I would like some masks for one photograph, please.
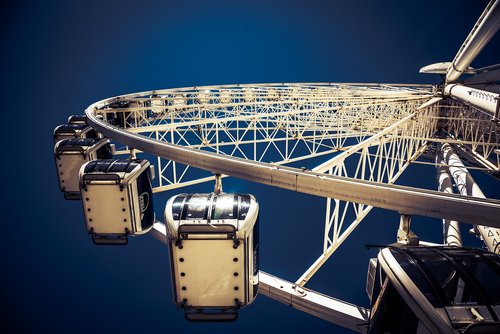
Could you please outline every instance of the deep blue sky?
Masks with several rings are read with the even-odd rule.
[[[2,270],[0,290],[3,307],[2,333],[170,333],[253,333],[257,330],[319,333],[344,332],[337,327],[260,296],[250,307],[241,311],[239,321],[229,324],[188,324],[172,302],[167,249],[150,236],[134,238],[127,247],[95,247],[86,234],[79,201],[66,202],[58,189],[52,153],[52,129],[72,114],[81,113],[92,102],[115,95],[153,89],[213,84],[265,82],[438,82],[438,77],[418,75],[419,68],[433,62],[451,60],[488,1],[269,1],[233,1],[17,1],[4,4],[0,14],[2,93],[4,123],[4,145],[3,232],[0,237]],[[324,200],[236,180],[224,182],[225,191],[253,192],[261,202],[261,269],[294,281],[319,256]],[[364,289],[367,261],[375,252],[364,249],[365,243],[391,243],[394,239],[398,216],[394,213],[377,210],[312,282],[311,288],[366,307],[368,301]],[[411,169],[401,182],[435,188],[433,168],[417,167]],[[498,35],[472,65],[480,67],[498,62]],[[416,217],[415,230],[424,237],[439,234],[440,223]],[[489,177],[477,176],[488,196],[500,198],[498,187]],[[196,190],[211,191],[211,184]],[[157,211],[162,212],[162,198]]]

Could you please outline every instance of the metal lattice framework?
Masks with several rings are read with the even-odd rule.
[[[124,131],[171,144],[214,153],[221,156],[280,166],[300,166],[304,170],[367,181],[378,184],[393,185],[407,167],[429,148],[430,143],[438,141],[437,131],[446,131],[452,139],[480,155],[490,168],[497,168],[489,159],[498,145],[498,127],[474,108],[459,103],[423,104],[432,97],[433,87],[424,85],[315,84],[270,84],[266,85],[248,85],[197,87],[146,92],[109,99],[98,103],[88,109],[95,114],[119,127]],[[369,213],[374,206],[326,197],[326,211],[323,250],[316,262],[296,281],[302,287]],[[157,179],[154,191],[159,192],[213,180],[211,173],[194,169],[188,165],[156,156]],[[118,153],[130,154],[128,147],[123,147]],[[132,150],[133,155],[142,151]]]
[[[167,89],[119,96],[94,103],[86,110],[87,124],[116,143],[118,155],[140,156],[149,160],[155,165],[156,175],[154,192],[158,193],[229,176],[326,198],[322,251],[315,262],[293,283],[263,272],[259,273],[259,291],[274,299],[358,332],[366,331],[370,310],[314,292],[304,286],[376,207],[397,211],[402,215],[397,237],[398,242],[415,245],[415,237],[410,228],[411,214],[443,219],[445,243],[451,240],[460,247],[461,241],[458,223],[471,223],[490,251],[500,252],[500,199],[486,199],[459,157],[465,158],[471,168],[484,171],[500,178],[500,95],[456,83],[461,74],[467,72],[472,61],[500,27],[500,2],[491,0],[483,13],[451,63],[432,64],[421,69],[425,73],[441,73],[444,79],[444,86],[416,85],[316,83],[229,85]],[[436,165],[439,178],[439,191],[396,185],[398,179],[412,163]],[[166,226],[157,221],[151,233],[165,243]],[[483,69],[471,83],[482,80],[483,74],[495,76],[497,65]],[[453,194],[451,183],[452,177],[461,195]]]
[[[150,94],[116,99],[125,107],[99,110],[104,115],[121,113],[124,121],[121,126],[128,131],[173,144],[261,162],[271,162],[277,165],[290,165],[297,162],[341,152],[408,116],[430,93],[430,87],[395,86],[319,85],[268,86],[260,85],[211,87],[157,91]],[[174,161],[158,158],[157,164],[160,175],[156,191],[167,190],[206,180],[189,177],[189,166],[181,166]]]
[[[157,172],[154,189],[156,193],[214,180],[214,173],[238,177],[283,188],[326,197],[322,253],[294,284],[261,272],[261,292],[283,302],[283,292],[304,298],[304,286],[367,216],[374,207],[396,210],[405,214],[416,214],[499,227],[500,200],[476,198],[394,185],[411,163],[431,163],[416,160],[422,155],[432,154],[438,143],[447,142],[455,145],[474,159],[478,169],[494,173],[498,171],[499,126],[489,115],[463,103],[434,97],[435,88],[428,85],[335,84],[271,84],[208,86],[151,91],[110,98],[91,105],[86,112],[90,125],[116,142],[118,154],[145,157],[154,164]],[[309,311],[354,330],[363,330],[358,324],[366,321],[369,311],[332,298],[325,302],[336,304],[335,308],[325,308],[321,296],[309,290]],[[164,241],[164,225],[155,223],[155,233]],[[276,290],[276,281],[283,290]]]
[[[326,202],[323,235],[317,259],[293,283],[259,270],[258,287],[260,293],[305,312],[358,332],[367,332],[386,296],[372,303],[372,310],[313,291],[305,286],[369,215],[373,208],[392,210],[400,214],[399,228],[393,236],[397,244],[439,246],[419,239],[410,228],[412,214],[435,218],[443,225],[443,245],[462,247],[459,223],[473,224],[472,232],[481,239],[488,250],[500,254],[500,199],[487,198],[469,172],[469,168],[483,171],[500,179],[500,123],[499,64],[477,69],[469,67],[472,61],[500,28],[500,0],[491,0],[452,61],[424,66],[419,72],[441,74],[444,82],[437,86],[413,84],[316,83],[243,84],[177,88],[143,92],[113,97],[94,103],[86,109],[85,116],[71,116],[66,124],[54,130],[54,139],[78,137],[69,141],[57,141],[55,148],[57,162],[59,145],[78,142],[102,144],[106,151],[92,155],[77,144],[75,152],[89,159],[113,155],[113,142],[116,155],[149,160],[154,167],[153,192],[157,194],[201,183],[215,181],[217,194],[222,190],[220,177],[233,177],[324,198]],[[436,168],[438,184],[435,190],[399,185],[398,180],[411,164],[428,164]],[[425,309],[433,306],[423,295],[406,305],[420,308],[418,332],[441,328],[452,330],[453,323],[442,325],[442,315],[432,308],[430,316]],[[385,281],[382,291],[390,284],[407,292],[413,277],[408,271],[399,276],[385,270],[400,264],[384,259],[384,248],[378,258],[391,282]],[[60,185],[66,199],[75,199],[85,192],[86,170],[72,166],[57,171],[59,175],[80,174],[80,188],[68,190],[60,176]],[[168,245],[166,225],[150,215],[151,234]],[[118,235],[106,233],[109,242],[126,241],[131,230],[120,225]],[[494,320],[483,318],[476,307],[467,308],[472,323]],[[140,210],[151,210],[149,189],[139,197]],[[93,175],[94,179],[107,186],[112,182],[101,175]],[[368,276],[375,279],[375,259],[371,259]],[[459,278],[457,296],[464,293],[465,279]],[[475,76],[458,81],[464,72]],[[90,140],[86,137],[105,137],[110,140]],[[241,300],[235,299],[233,308],[239,308]],[[89,233],[97,235],[91,226]],[[75,131],[70,135],[62,130]]]
[[[439,118],[439,124],[441,129],[450,136],[445,142],[458,144],[465,150],[474,156],[479,163],[485,168],[491,171],[499,172],[499,156],[498,147],[500,140],[500,129],[497,122],[493,121],[491,115],[476,108],[453,101],[449,101],[447,104],[442,106]]]

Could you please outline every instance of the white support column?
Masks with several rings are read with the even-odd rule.
[[[486,112],[490,114],[492,118],[499,118],[500,95],[499,94],[477,89],[457,84],[450,84],[445,87],[444,91],[445,95],[451,96],[451,97],[467,103]]]
[[[457,155],[449,144],[442,144],[442,152],[444,160],[449,167],[450,172],[460,193],[463,195],[481,198],[486,198],[485,196]],[[486,226],[476,225],[479,232],[489,251],[500,253],[500,229]]]
[[[397,232],[397,242],[411,246],[418,246],[420,241],[418,237],[411,229],[411,216],[409,215],[401,214],[400,217],[400,224],[399,228]]]
[[[471,63],[489,41],[496,33],[500,26],[500,11],[499,0],[491,0],[465,40],[447,71],[446,78],[446,82],[453,82],[457,80],[463,72],[465,72]]]
[[[442,146],[443,145],[439,144],[436,156],[438,186],[438,190],[442,192],[452,194],[453,192],[452,183],[450,174],[443,157],[442,150]],[[447,219],[443,219],[443,232],[444,244],[450,246],[462,246],[462,242],[461,235],[458,222],[454,220]]]

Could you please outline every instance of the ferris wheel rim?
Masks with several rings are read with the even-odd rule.
[[[485,225],[500,226],[493,218],[500,214],[500,201],[488,199],[473,199],[451,194],[443,194],[436,191],[423,191],[416,195],[412,188],[392,185],[385,185],[374,182],[339,177],[295,168],[278,166],[271,163],[260,162],[225,156],[216,153],[193,149],[179,145],[155,140],[111,125],[98,118],[96,112],[107,103],[115,102],[121,99],[131,98],[163,92],[178,92],[185,89],[194,89],[198,91],[211,87],[216,89],[234,87],[241,88],[258,86],[271,88],[273,84],[242,85],[201,86],[195,87],[150,91],[128,94],[102,100],[94,103],[85,110],[89,123],[93,128],[110,138],[127,145],[161,157],[213,172],[238,177],[252,181],[319,196],[334,198],[400,211],[403,206],[406,214],[415,214],[439,218],[446,217],[468,221],[476,221],[480,219],[485,220]],[[394,196],[399,197],[404,193],[406,197],[395,206],[387,203],[388,199],[380,200],[384,191],[394,192]],[[375,194],[368,200],[364,197],[351,196],[350,192],[362,194],[368,189],[375,189]],[[419,202],[425,196],[424,205],[411,205],[415,201]],[[436,198],[443,201],[441,210],[435,203]],[[361,87],[365,84],[348,84],[349,87]],[[310,181],[314,183],[314,189],[307,185]],[[282,87],[302,87],[296,84]],[[401,85],[398,87],[414,87],[414,85]],[[431,96],[426,94],[421,99],[427,99]],[[463,210],[455,210],[458,206]],[[307,85],[322,85],[316,83]],[[376,84],[372,87],[381,87]],[[347,191],[348,188],[356,191]],[[335,84],[329,84],[329,88]],[[343,187],[344,191],[338,191]]]

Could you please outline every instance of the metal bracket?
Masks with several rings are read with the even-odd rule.
[[[418,246],[419,244],[419,238],[413,231],[412,232],[410,227],[411,223],[411,215],[401,214],[400,223],[399,230],[398,228],[397,235],[397,242],[402,243],[404,243],[411,246]]]
[[[222,193],[222,179],[221,174],[217,173],[215,175],[215,180],[214,193],[218,195],[218,194]]]

